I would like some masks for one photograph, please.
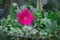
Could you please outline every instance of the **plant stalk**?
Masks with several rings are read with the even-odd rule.
[[[43,10],[42,5],[42,0],[37,0],[37,9],[39,9]]]

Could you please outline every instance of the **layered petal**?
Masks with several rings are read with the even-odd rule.
[[[30,13],[26,7],[25,9],[23,9],[21,13],[17,13],[17,19],[20,24],[27,25],[31,25],[33,20],[34,20],[33,12],[31,10]]]

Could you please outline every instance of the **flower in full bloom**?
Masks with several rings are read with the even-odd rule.
[[[22,10],[20,11],[22,12],[18,12],[17,15],[17,19],[20,24],[27,25],[31,25],[33,20],[34,20],[33,12],[32,11],[28,11],[28,9],[26,8]]]

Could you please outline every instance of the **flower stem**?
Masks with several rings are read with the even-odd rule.
[[[39,9],[43,10],[42,5],[42,0],[37,0],[37,9]]]

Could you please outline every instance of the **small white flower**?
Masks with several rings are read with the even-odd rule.
[[[12,6],[15,7],[17,6],[17,3],[12,3]]]

